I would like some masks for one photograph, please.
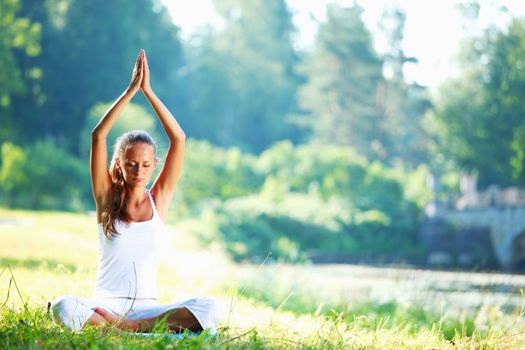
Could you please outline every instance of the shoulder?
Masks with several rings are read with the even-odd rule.
[[[152,197],[155,206],[160,217],[165,224],[167,221],[169,205],[171,201],[171,198],[166,198],[166,196],[163,196],[162,192],[158,190],[159,189],[154,186],[149,190],[148,190]]]

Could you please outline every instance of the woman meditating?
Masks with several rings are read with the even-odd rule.
[[[111,325],[129,331],[150,332],[160,320],[167,323],[171,332],[210,330],[210,334],[215,333],[219,318],[218,307],[212,298],[195,298],[167,305],[157,305],[157,276],[158,254],[168,215],[168,210],[182,169],[185,140],[185,134],[173,116],[154,93],[150,85],[150,74],[145,53],[141,49],[134,68],[130,85],[109,109],[93,130],[90,157],[90,168],[93,194],[95,198],[100,248],[100,254],[95,291],[92,299],[72,296],[63,296],[54,300],[51,305],[54,318],[73,330],[81,330],[88,324],[101,327]],[[139,90],[143,92],[155,111],[170,141],[169,149],[162,170],[150,189],[146,189],[157,163],[155,142],[145,131],[132,131],[124,134],[117,140],[109,169],[106,142],[107,136],[122,110]]]

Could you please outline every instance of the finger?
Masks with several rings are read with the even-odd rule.
[[[148,62],[147,57],[145,51],[144,54],[144,66],[146,70],[149,70]]]
[[[102,315],[106,314],[106,310],[102,309],[104,308],[97,307],[95,307],[91,309],[93,310],[93,311],[101,315]]]

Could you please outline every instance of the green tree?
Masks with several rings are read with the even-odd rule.
[[[150,113],[142,106],[134,103],[130,103],[126,107],[113,127],[107,138],[107,145],[110,147],[115,144],[116,139],[121,135],[126,132],[137,129],[144,130],[150,134],[156,142],[159,152],[166,150],[168,141],[164,134],[159,135],[157,131],[157,123],[161,123],[156,119],[158,118]],[[81,154],[84,159],[89,159],[89,151],[91,143],[91,132],[112,104],[112,102],[108,103],[97,103],[90,109],[81,133]],[[109,156],[110,158],[113,150],[109,148]]]
[[[447,82],[441,90],[441,96],[437,104],[436,116],[440,126],[441,146],[444,153],[467,171],[477,171],[480,188],[491,184],[508,185],[525,183],[525,142],[523,137],[525,133],[525,107],[522,100],[525,92],[525,20],[514,19],[506,29],[491,28],[484,32],[481,37],[472,39],[464,56],[464,74],[457,79]]]
[[[139,49],[144,48],[149,56],[153,87],[172,110],[183,115],[185,102],[183,84],[178,72],[183,63],[178,29],[173,23],[166,9],[154,0],[141,0],[130,2],[122,0],[109,1],[47,0],[24,2],[23,14],[42,24],[42,38],[43,54],[36,59],[22,62],[25,67],[36,66],[42,70],[42,78],[30,83],[33,96],[13,101],[14,112],[17,116],[16,123],[21,134],[23,142],[30,142],[36,138],[51,138],[78,156],[81,150],[78,140],[90,108],[99,101],[107,101],[119,95],[128,84],[133,64]],[[149,105],[145,99],[138,97],[138,104]]]
[[[333,5],[327,7],[327,20],[319,26],[315,47],[302,69],[308,81],[301,89],[300,94],[301,107],[308,113],[303,121],[309,128],[316,139],[325,142],[351,146],[369,158],[380,158],[381,148],[386,136],[382,126],[382,112],[378,107],[376,99],[379,85],[382,81],[382,62],[374,50],[372,44],[372,38],[362,19],[363,8],[355,4],[351,7],[345,8]]]
[[[380,24],[387,43],[387,49],[383,57],[383,72],[385,72],[385,80],[380,84],[377,99],[378,108],[383,116],[381,126],[385,131],[385,138],[381,144],[382,158],[391,163],[401,159],[405,165],[414,166],[427,162],[430,154],[430,137],[424,127],[424,116],[431,106],[426,88],[415,83],[406,82],[403,68],[409,64],[417,64],[417,59],[407,56],[402,47],[406,15],[400,8],[391,8],[384,11]]]
[[[87,198],[91,197],[88,164],[70,155],[51,141],[38,141],[25,148],[6,142],[1,145],[2,162],[0,166],[0,191],[4,194],[1,200],[2,204],[12,207],[35,209],[47,209],[76,210],[83,209]]]
[[[39,72],[35,71],[24,71],[17,61],[16,53],[19,52],[21,57],[32,57],[37,56],[40,52],[40,45],[39,41],[41,28],[39,24],[33,22],[19,13],[21,6],[19,0],[0,0],[0,65],[2,68],[0,71],[0,117],[2,120],[2,127],[0,130],[0,141],[13,138],[13,127],[12,122],[14,117],[9,107],[12,95],[24,95],[27,91],[26,85],[23,78],[26,74],[32,77]]]
[[[300,80],[293,70],[298,58],[291,41],[294,30],[288,9],[284,0],[263,1],[217,0],[213,3],[225,21],[225,28],[221,33],[203,36],[202,41],[203,45],[197,55],[191,91],[195,99],[192,111],[193,118],[199,120],[196,136],[208,138],[212,142],[226,146],[236,145],[244,149],[259,152],[278,140],[287,138],[298,139],[297,128],[288,122],[288,118],[297,111],[295,92]]]

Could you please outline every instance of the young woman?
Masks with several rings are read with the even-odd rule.
[[[142,49],[137,59],[129,86],[110,108],[92,131],[90,165],[93,194],[95,198],[100,246],[100,254],[94,298],[83,298],[72,296],[61,296],[51,303],[54,318],[73,330],[81,330],[88,324],[95,326],[113,325],[129,331],[150,332],[159,320],[166,321],[171,332],[179,332],[186,329],[193,331],[208,329],[214,334],[220,318],[215,300],[207,298],[195,298],[167,305],[157,305],[157,274],[158,254],[170,203],[182,169],[185,139],[185,134],[173,116],[154,93],[150,85],[150,74],[145,53]],[[170,141],[170,145],[162,170],[150,189],[146,189],[157,163],[155,143],[146,132],[136,130],[124,134],[117,140],[109,169],[106,142],[107,136],[123,108],[140,89],[153,107]]]

